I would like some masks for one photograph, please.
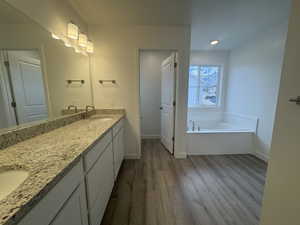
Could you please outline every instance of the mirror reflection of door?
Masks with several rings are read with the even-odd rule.
[[[1,51],[0,64],[0,86],[1,90],[0,97],[0,105],[1,109],[0,120],[0,128],[4,128],[34,121],[41,120],[48,118],[48,112],[45,93],[44,83],[40,59],[38,51],[33,50],[19,51],[5,51]]]

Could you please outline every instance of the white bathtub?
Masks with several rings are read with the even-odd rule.
[[[195,122],[195,126],[194,130],[192,130],[192,126],[189,126],[187,133],[226,133],[245,132],[251,132],[251,133],[255,132],[255,130],[234,124],[227,123],[225,122],[221,122],[210,125],[206,125],[198,122]]]
[[[240,115],[235,115],[226,113],[228,114],[224,114],[223,121],[194,121],[189,123],[187,134],[187,153],[190,155],[232,154],[246,154],[253,153],[254,149],[253,142],[253,136],[256,132],[257,122],[257,118],[248,117],[244,117]]]

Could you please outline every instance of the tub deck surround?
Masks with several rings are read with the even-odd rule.
[[[28,211],[32,209],[35,204],[39,202],[64,175],[67,172],[80,160],[82,155],[91,148],[98,139],[99,139],[120,120],[126,115],[123,113],[121,114],[116,114],[104,115],[113,118],[112,120],[103,121],[98,115],[93,116],[87,119],[81,120],[60,128],[54,130],[19,143],[0,151],[0,168],[21,168],[27,170],[30,174],[28,178],[13,192],[0,202],[0,225],[5,225],[16,224]]]

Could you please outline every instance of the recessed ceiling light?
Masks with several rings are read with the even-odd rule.
[[[218,40],[212,40],[211,42],[210,40],[210,45],[214,45],[212,46],[217,45],[221,42]]]

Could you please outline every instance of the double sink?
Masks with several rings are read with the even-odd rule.
[[[2,200],[11,193],[15,190],[28,178],[29,174],[29,172],[23,169],[2,168],[0,166],[0,201]],[[89,116],[88,120],[95,120],[103,122],[108,122],[114,119],[112,118],[107,116],[101,115],[94,115],[90,117]]]

